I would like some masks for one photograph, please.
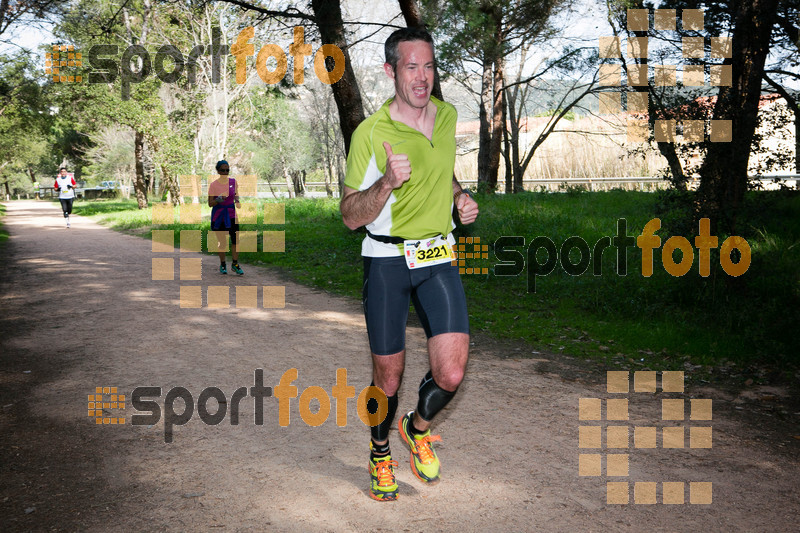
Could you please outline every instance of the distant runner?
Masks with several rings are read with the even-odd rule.
[[[71,228],[69,216],[72,212],[72,208],[75,195],[74,190],[76,183],[74,177],[68,175],[66,167],[60,168],[60,173],[56,178],[54,185],[55,190],[59,192],[59,198],[64,216],[66,220],[66,227]]]
[[[209,185],[208,205],[212,207],[211,218],[211,229],[217,235],[218,252],[220,263],[219,274],[227,274],[226,255],[224,249],[225,233],[229,233],[232,259],[231,270],[238,275],[245,274],[238,264],[237,238],[239,227],[236,216],[236,208],[240,206],[236,179],[228,177],[231,169],[227,161],[221,160],[216,165],[216,169],[219,174],[219,178]]]
[[[417,407],[400,418],[399,433],[410,449],[412,472],[426,484],[439,481],[440,463],[431,443],[441,439],[430,432],[431,420],[453,398],[463,378],[468,357],[469,327],[465,296],[457,267],[451,264],[454,226],[451,213],[455,204],[462,224],[472,223],[478,215],[478,205],[454,179],[456,110],[453,106],[430,96],[435,74],[433,39],[424,29],[406,28],[394,32],[385,43],[385,72],[394,82],[396,96],[386,101],[379,110],[359,125],[352,137],[341,208],[344,224],[352,230],[365,225],[368,233],[362,244],[364,263],[363,305],[373,362],[373,384],[381,388],[388,397],[388,414],[382,423],[371,428],[369,472],[371,477],[370,496],[379,501],[396,500],[398,491],[388,439],[398,405],[397,391],[404,371],[405,355],[405,328],[411,300],[427,334],[430,369],[420,384]],[[378,412],[378,402],[372,398],[367,406],[370,413]]]

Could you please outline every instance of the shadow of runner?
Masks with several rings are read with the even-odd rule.
[[[333,454],[326,456],[325,460],[313,462],[308,461],[298,462],[299,466],[312,475],[318,475],[333,478],[338,478],[341,482],[348,483],[359,490],[367,500],[371,500],[369,494],[370,478],[368,469],[369,451],[366,447],[363,456],[364,467],[359,467],[347,464]],[[419,492],[413,485],[397,479],[400,497],[407,496],[416,496]],[[404,464],[408,466],[407,456],[403,462],[404,457],[402,448],[398,448],[399,456],[394,449],[393,459],[397,460],[400,465],[396,472],[402,471]],[[306,465],[313,465],[313,468],[306,468]]]

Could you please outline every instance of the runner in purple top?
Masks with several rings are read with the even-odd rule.
[[[225,232],[229,233],[232,259],[232,271],[240,276],[244,274],[238,263],[237,238],[239,227],[236,216],[236,208],[240,206],[236,179],[228,177],[231,169],[227,161],[221,160],[216,165],[216,169],[219,175],[218,179],[209,184],[208,205],[212,207],[211,218],[211,230],[216,234],[220,264],[219,270],[221,274],[227,274],[227,269],[225,255]]]

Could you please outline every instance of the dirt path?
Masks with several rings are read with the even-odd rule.
[[[6,227],[11,232],[0,290],[0,443],[2,450],[0,505],[1,530],[249,531],[796,531],[800,502],[797,413],[787,413],[788,422],[742,398],[711,390],[674,394],[656,393],[608,394],[596,374],[570,372],[557,360],[536,354],[536,359],[508,358],[508,347],[476,337],[466,382],[434,428],[444,438],[439,448],[444,480],[436,486],[423,486],[411,474],[406,453],[395,431],[391,441],[399,462],[400,501],[382,504],[367,498],[367,429],[357,416],[355,399],[348,400],[347,427],[337,427],[335,400],[326,423],[312,428],[301,420],[297,397],[291,400],[289,427],[278,426],[278,401],[273,397],[264,400],[264,425],[253,424],[254,400],[248,396],[240,404],[240,424],[205,425],[195,411],[192,421],[174,429],[174,442],[164,443],[164,418],[151,427],[131,425],[130,391],[139,386],[162,386],[161,408],[168,390],[182,385],[196,398],[205,387],[218,386],[230,401],[234,389],[253,386],[255,368],[263,368],[265,385],[275,387],[285,371],[297,367],[299,392],[314,384],[331,394],[338,368],[346,368],[348,381],[358,393],[370,380],[366,337],[359,303],[288,283],[268,270],[246,265],[244,278],[215,275],[215,257],[203,256],[203,281],[183,284],[286,285],[285,309],[180,309],[178,281],[152,281],[151,257],[201,257],[197,254],[153,254],[150,241],[117,233],[77,216],[67,231],[57,205],[33,201],[7,203]],[[658,449],[633,448],[633,426],[713,426],[713,448],[690,449],[688,428],[683,449]],[[129,397],[126,411],[108,411],[126,417],[126,426],[97,425],[87,415],[87,397],[99,386],[115,386]],[[579,449],[579,425],[629,426],[630,449]],[[423,332],[411,329],[406,378],[400,393],[400,410],[413,408],[417,383],[426,369]],[[578,406],[581,398],[629,398],[629,421],[579,421]],[[661,422],[661,398],[686,398],[687,421]],[[714,398],[712,422],[688,421],[689,398]],[[629,452],[629,476],[606,477],[606,454]],[[629,482],[630,504],[606,505],[606,481]],[[579,477],[579,453],[602,455],[603,476]],[[634,504],[634,482],[657,482],[657,504]],[[712,482],[712,504],[690,504],[689,482]],[[662,484],[683,481],[684,505],[662,505]],[[638,497],[645,498],[647,486],[640,484]]]

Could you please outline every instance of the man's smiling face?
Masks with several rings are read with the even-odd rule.
[[[424,41],[408,41],[399,43],[398,49],[399,58],[396,69],[393,70],[389,64],[385,64],[385,69],[388,75],[394,79],[396,96],[402,103],[418,109],[426,107],[429,101],[434,79],[434,62],[432,46]]]

